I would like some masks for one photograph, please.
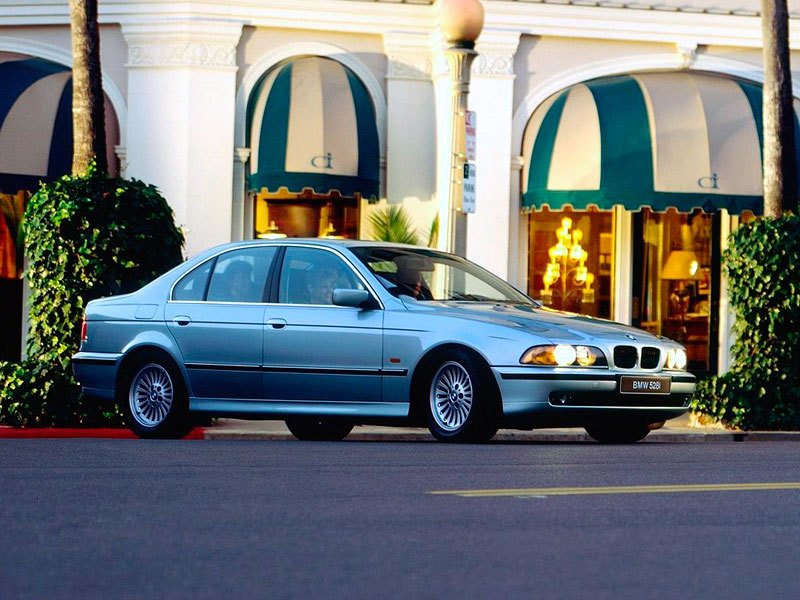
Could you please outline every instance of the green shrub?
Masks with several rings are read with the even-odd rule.
[[[182,261],[183,234],[175,227],[173,212],[156,188],[140,182],[110,178],[91,169],[86,176],[66,177],[41,187],[28,203],[23,225],[28,263],[26,274],[31,290],[26,360],[21,364],[0,364],[0,419],[9,425],[26,426],[119,424],[121,418],[113,406],[99,404],[82,398],[71,374],[70,358],[78,349],[82,317],[86,303],[95,298],[133,291]]]
[[[731,426],[747,429],[800,429],[800,281],[797,274],[800,267],[800,216],[790,215],[775,219],[759,219],[741,226],[731,235],[729,247],[723,255],[723,268],[728,280],[730,304],[736,315],[732,352],[733,366],[729,372],[702,382],[695,394],[692,409],[712,416]]]

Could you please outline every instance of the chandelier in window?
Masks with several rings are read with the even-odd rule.
[[[593,303],[595,299],[595,293],[592,285],[595,279],[594,274],[589,272],[585,264],[588,258],[588,253],[581,245],[584,233],[579,229],[572,230],[572,219],[565,217],[561,222],[561,227],[556,230],[557,243],[548,250],[550,261],[547,265],[543,278],[544,289],[541,290],[541,298],[545,305],[552,306],[554,301],[554,290],[550,287],[560,281],[560,309],[567,309],[567,299],[573,296],[577,304],[584,303]]]

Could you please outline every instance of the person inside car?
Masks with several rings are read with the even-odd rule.
[[[230,300],[234,302],[253,302],[257,300],[254,296],[255,291],[252,280],[252,266],[247,262],[243,260],[237,260],[230,263],[225,272],[229,286],[229,292]]]
[[[310,304],[319,304],[328,305],[333,303],[332,297],[334,289],[338,286],[339,276],[337,270],[331,267],[323,267],[309,273],[309,279],[307,284],[309,300]]]

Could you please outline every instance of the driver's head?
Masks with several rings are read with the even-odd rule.
[[[308,290],[311,303],[316,304],[331,304],[333,292],[338,282],[338,273],[333,267],[321,267],[309,273]]]

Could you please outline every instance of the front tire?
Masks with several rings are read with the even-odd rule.
[[[452,442],[487,442],[497,433],[499,417],[498,413],[499,399],[496,390],[490,381],[491,374],[485,365],[466,351],[457,350],[448,353],[446,357],[434,367],[428,386],[428,427],[433,436],[439,441]]]
[[[345,422],[333,421],[311,417],[298,417],[285,420],[286,425],[289,430],[298,440],[307,441],[341,441],[350,433],[353,428],[352,424]]]
[[[154,353],[141,357],[129,371],[123,385],[120,403],[129,427],[137,436],[144,438],[183,438],[191,428],[188,410],[188,394],[179,372],[171,361]]]
[[[585,427],[587,434],[598,442],[606,444],[625,444],[637,442],[643,439],[649,434],[650,430],[647,424],[641,423],[621,422],[623,423],[607,423],[597,424]]]

